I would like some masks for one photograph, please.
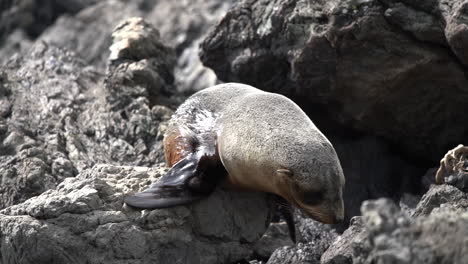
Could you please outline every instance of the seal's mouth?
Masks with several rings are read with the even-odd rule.
[[[323,212],[319,209],[312,209],[312,210],[308,208],[302,208],[305,214],[313,219],[321,222],[327,224],[336,224],[342,221],[342,220],[337,218],[335,214],[328,214]]]
[[[327,208],[323,203],[315,206],[308,205],[302,202],[293,195],[290,195],[291,199],[288,199],[292,204],[301,209],[308,216],[313,219],[326,224],[337,224],[343,221],[343,216],[340,216],[338,212],[334,212],[332,208]]]

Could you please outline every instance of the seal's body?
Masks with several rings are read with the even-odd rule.
[[[171,119],[164,140],[166,160],[171,169],[160,181],[152,185],[148,190],[126,198],[125,202],[131,206],[139,208],[161,208],[184,204],[209,195],[217,185],[224,184],[232,188],[248,189],[276,194],[303,210],[311,217],[325,223],[335,223],[343,219],[344,214],[342,195],[344,184],[344,176],[336,153],[331,144],[299,107],[289,99],[279,94],[265,92],[250,86],[233,83],[227,83],[208,88],[193,95],[180,106]]]

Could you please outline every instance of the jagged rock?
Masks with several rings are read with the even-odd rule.
[[[231,263],[248,257],[252,252],[252,245],[265,231],[270,218],[268,200],[265,194],[249,192],[232,192],[217,190],[207,198],[188,206],[180,206],[168,209],[139,211],[123,206],[123,195],[129,192],[142,190],[164,173],[164,169],[158,168],[113,166],[109,165],[98,165],[93,168],[84,170],[74,178],[67,178],[54,190],[50,190],[21,204],[15,205],[0,211],[0,259],[3,264],[50,263],[224,263]]]
[[[52,188],[66,177],[76,175],[76,169],[70,161],[66,142],[66,135],[63,129],[65,123],[73,120],[73,114],[80,107],[89,106],[82,100],[86,99],[84,86],[96,84],[100,77],[90,70],[85,70],[83,65],[66,52],[40,43],[32,48],[30,52],[23,57],[18,56],[12,59],[2,71],[1,89],[2,117],[0,169],[0,208],[23,201],[28,198],[39,194],[48,189]],[[74,145],[72,141],[68,141],[68,146]]]
[[[468,209],[468,194],[465,193],[456,188],[456,187],[445,184],[443,185],[432,185],[430,189],[424,195],[419,202],[412,216],[417,216],[428,215],[436,208],[442,207],[442,205],[454,207],[455,208]]]
[[[460,61],[466,68],[468,65],[468,54],[466,50],[468,43],[468,22],[467,18],[468,14],[468,1],[464,0],[456,1],[439,0],[438,4],[438,8],[440,9],[441,18],[445,23],[445,27],[444,32],[451,49]]]
[[[300,237],[298,243],[295,245],[290,245],[277,248],[268,260],[267,264],[286,263],[290,264],[311,263],[318,263],[321,256],[329,246],[338,236],[336,232],[328,225],[323,224],[304,216],[298,209],[295,213],[296,217],[296,223],[298,234]]]
[[[296,264],[315,263],[319,262],[321,256],[328,246],[328,244],[324,243],[317,243],[319,244],[311,242],[307,243],[298,243],[295,247],[287,246],[279,248],[273,252],[267,263],[268,264]]]
[[[0,75],[0,114],[1,118],[0,173],[0,208],[21,202],[54,187],[65,178],[74,176],[79,172],[98,163],[107,163],[123,165],[142,165],[149,166],[163,161],[162,142],[163,128],[158,125],[169,119],[171,110],[166,107],[155,104],[149,100],[159,91],[167,90],[166,78],[172,78],[173,56],[169,50],[163,48],[156,33],[148,29],[149,25],[141,22],[134,25],[150,32],[152,47],[159,46],[164,53],[153,49],[135,51],[131,49],[145,47],[138,46],[125,49],[127,54],[140,54],[139,61],[120,60],[120,67],[129,66],[123,73],[118,66],[110,68],[107,77],[108,81],[103,85],[103,76],[90,67],[85,67],[83,62],[75,58],[73,54],[41,42],[35,44],[29,52],[23,56],[17,56],[10,60]],[[136,37],[131,43],[139,42]],[[148,35],[138,35],[141,39]]]
[[[352,257],[353,257],[354,246],[362,245],[367,239],[367,234],[363,232],[364,224],[360,215],[351,219],[350,225],[348,229],[341,235],[337,237],[329,247],[323,254],[320,259],[320,263],[327,264],[354,264]]]
[[[141,18],[131,18],[124,21],[116,27],[112,35],[113,39],[113,43],[110,48],[111,52],[109,59],[110,63],[108,72],[110,73],[107,79],[107,87],[109,91],[109,95],[107,99],[113,107],[122,108],[126,106],[132,99],[143,96],[149,99],[150,106],[162,101],[163,96],[169,97],[174,91],[173,83],[174,79],[173,72],[176,58],[172,49],[163,45],[160,39],[159,32],[153,27]]]
[[[437,161],[446,150],[465,139],[468,132],[468,117],[465,113],[468,109],[468,81],[465,68],[461,63],[468,48],[465,15],[466,0],[436,1],[321,0],[317,1],[293,0],[258,1],[242,0],[232,8],[202,44],[201,58],[204,64],[214,70],[222,81],[237,81],[253,85],[266,90],[278,92],[291,96],[311,114],[320,108],[339,124],[385,138],[396,145],[409,156]]]
[[[387,199],[365,202],[362,207],[363,217],[353,221],[353,225],[339,238],[334,242],[321,258],[321,263],[441,263],[464,263],[468,255],[468,242],[466,238],[468,234],[468,214],[466,207],[461,209],[449,206],[442,206],[432,211],[429,215],[412,218],[398,209],[394,203]]]
[[[276,223],[271,223],[263,236],[256,242],[254,246],[255,254],[258,258],[264,259],[268,259],[276,249],[285,246],[293,246],[293,243],[290,238],[288,228],[286,222],[280,222]]]

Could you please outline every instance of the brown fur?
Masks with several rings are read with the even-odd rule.
[[[185,157],[189,154],[194,152],[194,148],[195,148],[193,139],[190,137],[184,136],[177,130],[172,130],[167,132],[164,138],[164,147],[166,163],[168,167],[172,167],[176,163]]]

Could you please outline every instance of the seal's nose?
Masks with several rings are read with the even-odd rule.
[[[334,220],[334,224],[338,224],[342,222],[343,222],[344,218],[345,217],[341,214],[335,214],[334,217],[333,222]]]

